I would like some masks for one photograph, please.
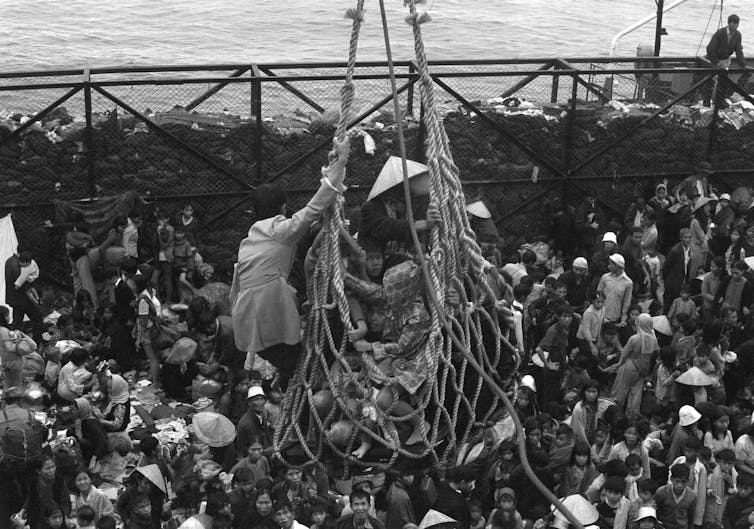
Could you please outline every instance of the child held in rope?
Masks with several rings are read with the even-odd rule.
[[[347,448],[352,442],[356,448],[351,454],[358,458],[362,458],[372,446],[372,438],[364,432],[356,432],[351,417],[357,418],[367,428],[373,431],[376,427],[376,411],[372,402],[377,394],[377,389],[371,387],[368,371],[365,367],[360,353],[349,347],[344,354],[343,359],[349,368],[347,368],[339,361],[334,362],[330,368],[330,378],[335,388],[330,387],[329,382],[313,396],[311,404],[319,417],[324,422],[332,411],[336,403],[333,389],[339,389],[346,409],[341,411],[339,419],[332,423],[326,433],[330,442],[342,449]]]
[[[399,421],[399,424],[409,422],[414,429],[405,444],[414,444],[423,440],[426,432],[422,433],[424,427],[423,412],[415,410],[410,401],[426,380],[431,363],[431,359],[425,347],[429,334],[431,321],[422,299],[422,280],[419,267],[411,261],[406,261],[387,270],[384,275],[383,286],[386,303],[386,314],[381,340],[377,342],[358,340],[353,344],[357,351],[371,353],[382,371],[391,381],[388,385],[381,389],[377,397],[377,406],[383,411],[398,417],[412,416],[408,421]]]

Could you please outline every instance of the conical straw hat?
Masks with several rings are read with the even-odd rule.
[[[167,487],[163,476],[157,464],[151,464],[141,467],[137,467],[136,471],[143,475],[145,477],[165,494],[167,494]]]
[[[212,519],[209,515],[203,514],[195,514],[190,517],[183,522],[179,527],[179,529],[212,529]]]
[[[582,496],[577,494],[573,494],[561,500],[564,507],[572,513],[575,518],[585,526],[593,524],[597,522],[599,515],[595,506],[590,503]],[[558,518],[565,520],[565,516],[553,506],[554,511],[554,515]]]
[[[198,440],[212,447],[223,447],[228,445],[233,442],[236,436],[236,429],[232,422],[225,416],[215,412],[201,412],[194,415],[192,421],[194,433]]]
[[[456,520],[440,512],[433,509],[430,509],[426,514],[419,525],[419,529],[426,529],[430,527],[437,526],[443,524],[455,524],[458,522]]]
[[[402,159],[392,155],[386,162],[372,187],[366,201],[371,200],[391,188],[403,182],[403,176]],[[406,160],[409,179],[420,174],[425,173],[429,170],[426,165],[410,160]]]
[[[198,345],[196,341],[186,337],[182,337],[176,341],[170,349],[169,353],[165,359],[165,364],[180,365],[192,360],[196,352]]]
[[[484,203],[484,202],[480,200],[469,204],[466,207],[466,211],[470,214],[477,217],[484,219],[488,219],[492,217],[491,213]]]
[[[659,315],[652,317],[652,321],[653,327],[655,331],[667,336],[672,336],[673,332],[669,321],[666,315]]]
[[[754,270],[754,256],[750,256],[752,257],[748,257],[744,258],[744,261],[747,266],[751,269]]]
[[[685,385],[699,387],[713,385],[714,380],[697,367],[693,366],[679,376],[675,381]]]

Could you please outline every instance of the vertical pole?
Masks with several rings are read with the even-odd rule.
[[[84,73],[84,94],[85,116],[84,147],[87,178],[90,199],[96,196],[96,185],[94,173],[94,151],[92,143],[92,108],[91,99],[90,70],[85,68]]]
[[[417,147],[416,145],[417,160],[421,163],[425,163],[426,159],[425,144],[426,136],[425,113],[425,107],[422,100],[420,103],[420,110],[419,129],[417,135]]]
[[[662,32],[663,13],[664,7],[664,0],[655,0],[657,5],[656,27],[655,32],[654,53],[655,57],[660,55]]]
[[[255,149],[254,156],[256,163],[256,180],[261,183],[263,176],[263,136],[264,130],[263,126],[262,105],[262,84],[257,75],[258,68],[254,64],[251,70],[252,78],[251,107],[251,111],[256,120],[255,137]]]
[[[568,115],[568,119],[565,131],[565,140],[563,158],[563,172],[569,176],[572,157],[572,148],[573,142],[572,140],[575,117],[578,88],[577,76],[575,73],[572,77],[572,87],[570,103],[570,107]]]
[[[413,117],[414,99],[414,84],[411,84],[407,91],[407,114]],[[413,61],[409,61],[408,68],[409,74],[414,74],[416,70],[415,70]]]
[[[559,80],[560,76],[558,75],[553,75],[552,80],[551,97],[550,102],[554,104],[558,101],[559,84]],[[553,67],[554,70],[559,70],[560,68],[559,64],[554,64]]]
[[[714,92],[712,101],[713,109],[712,118],[710,124],[709,135],[706,156],[706,160],[710,161],[711,155],[715,153],[717,147],[716,143],[718,131],[719,108],[722,97],[721,96],[723,87],[728,81],[728,80],[725,70],[718,70],[716,81],[708,81],[714,84],[713,91]]]

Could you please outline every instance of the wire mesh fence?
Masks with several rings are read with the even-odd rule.
[[[325,164],[338,115],[345,65],[309,63],[177,67],[0,74],[0,188],[4,210],[14,211],[19,236],[32,241],[45,256],[45,270],[59,282],[67,282],[61,244],[40,223],[54,216],[52,201],[94,199],[133,190],[161,208],[176,213],[187,201],[193,204],[207,231],[201,251],[221,268],[234,260],[235,248],[253,220],[249,195],[262,182],[281,181],[289,192],[291,210],[302,206],[317,187],[320,167]],[[622,60],[544,58],[537,60],[441,62],[431,64],[435,90],[456,161],[470,197],[483,197],[495,215],[506,245],[514,246],[525,236],[548,232],[554,210],[583,196],[583,190],[589,188],[618,214],[636,194],[648,193],[661,178],[679,181],[705,159],[721,171],[720,183],[726,190],[745,181],[754,168],[754,104],[747,74],[710,69],[699,58]],[[356,68],[356,100],[350,122],[356,130],[349,167],[347,205],[356,226],[359,207],[388,155],[399,154],[388,71],[385,63],[362,63]],[[396,65],[401,117],[406,125],[408,156],[423,161],[426,137],[421,120],[423,110],[414,66],[406,61]]]

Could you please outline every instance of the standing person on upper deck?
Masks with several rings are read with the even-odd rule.
[[[740,21],[739,15],[731,14],[728,18],[728,23],[726,27],[722,28],[715,32],[706,48],[706,58],[716,65],[723,67],[729,67],[731,62],[730,58],[735,52],[737,63],[744,69],[746,65],[742,48],[742,36],[738,28]]]
[[[257,353],[276,367],[280,374],[280,386],[284,391],[296,365],[301,339],[301,324],[294,289],[288,280],[298,241],[307,234],[311,225],[345,188],[343,187],[349,151],[349,141],[334,142],[333,152],[336,157],[327,168],[323,169],[320,187],[305,207],[294,214],[290,219],[285,217],[287,198],[284,189],[278,184],[264,184],[255,190],[254,207],[258,219],[250,228],[247,236],[240,244],[230,295],[235,343],[238,349],[249,354]]]

